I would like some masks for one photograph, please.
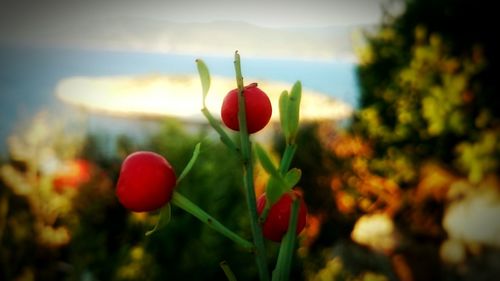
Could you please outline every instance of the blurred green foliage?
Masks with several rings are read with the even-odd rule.
[[[500,147],[498,143],[500,102],[497,96],[499,88],[496,76],[498,65],[498,45],[493,27],[488,19],[492,18],[494,9],[489,2],[481,1],[407,1],[406,10],[401,16],[388,19],[382,24],[378,33],[367,35],[368,46],[360,56],[362,60],[359,70],[361,90],[361,108],[352,124],[352,131],[374,142],[376,156],[372,163],[380,174],[391,177],[404,186],[416,183],[416,174],[401,175],[401,170],[416,169],[431,158],[450,164],[450,168],[468,174],[469,179],[477,184],[485,174],[499,172]],[[378,159],[393,163],[388,165],[378,165]]]
[[[488,200],[498,208],[500,161],[500,104],[498,82],[498,41],[491,19],[496,17],[492,2],[483,1],[442,0],[406,0],[404,11],[398,15],[388,14],[378,28],[366,32],[366,45],[360,48],[358,73],[361,92],[360,105],[350,124],[340,130],[331,124],[323,123],[302,127],[297,156],[293,165],[304,169],[300,184],[311,212],[310,222],[299,252],[304,261],[306,277],[313,280],[362,280],[367,272],[375,273],[369,277],[392,280],[489,280],[498,273],[496,264],[500,257],[495,238],[491,238],[488,245],[481,244],[473,237],[451,232],[443,226],[443,219],[452,205],[468,208],[466,214],[486,215],[485,210],[467,205],[463,198],[487,190],[494,194]],[[458,250],[467,253],[461,256],[443,251],[443,241],[451,241],[458,234]],[[383,214],[386,219],[378,222],[372,220],[364,232],[360,231],[362,219],[369,221],[373,214]],[[467,229],[467,217],[455,222],[460,228]],[[499,222],[487,221],[491,230],[498,229]],[[366,237],[354,237],[355,233],[366,233]],[[477,230],[475,234],[482,235],[489,230]],[[351,245],[348,251],[338,251],[346,245]],[[454,258],[460,262],[448,262]],[[480,259],[484,266],[478,266]]]
[[[12,174],[3,174],[0,192],[1,212],[0,227],[0,280],[224,280],[225,276],[218,264],[225,259],[240,280],[254,280],[257,274],[252,255],[178,208],[172,207],[172,222],[148,238],[144,233],[152,228],[158,217],[157,213],[132,213],[124,209],[118,202],[114,193],[114,185],[118,176],[121,162],[127,154],[137,150],[150,150],[164,155],[179,173],[192,155],[196,143],[202,140],[201,153],[193,169],[176,189],[223,223],[244,237],[250,237],[241,181],[240,162],[213,136],[203,129],[194,133],[188,132],[185,126],[174,120],[168,120],[160,130],[149,138],[149,142],[140,144],[125,136],[117,138],[116,153],[111,153],[104,148],[100,136],[90,136],[73,148],[75,157],[92,163],[91,179],[78,186],[55,189],[52,179],[55,175],[44,173],[40,166],[35,167],[32,188],[24,192],[20,192],[25,184],[26,166],[29,158],[11,160],[1,166],[3,171],[16,171],[20,181],[12,181]],[[38,191],[40,182],[47,182],[47,198],[64,198],[69,207],[49,212],[54,219],[49,222],[44,218],[49,215],[44,207],[40,208],[34,199],[39,197]],[[68,239],[53,243],[35,238],[48,230],[49,237],[54,237],[52,232],[63,227]],[[50,135],[50,125],[38,131]],[[54,150],[49,142],[41,150]],[[44,221],[45,227],[40,229],[37,225],[39,220]],[[26,134],[32,134],[33,127]]]
[[[249,230],[244,201],[239,159],[232,155],[217,139],[208,137],[203,131],[200,135],[191,136],[179,125],[168,126],[153,138],[147,148],[166,156],[179,173],[190,158],[196,143],[202,140],[201,150],[198,160],[189,174],[176,189],[219,220],[229,228],[248,238],[251,234],[241,230]],[[159,280],[166,277],[176,280],[186,279],[193,280],[200,279],[221,280],[225,278],[223,272],[218,265],[222,260],[226,260],[237,275],[250,278],[257,273],[252,265],[254,263],[252,254],[246,253],[231,241],[205,226],[190,215],[179,209],[173,207],[172,220],[163,231],[151,236],[145,247],[148,252],[154,253],[155,262],[158,266],[154,280]]]

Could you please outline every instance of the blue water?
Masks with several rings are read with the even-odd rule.
[[[59,102],[54,95],[54,89],[60,79],[76,75],[95,76],[137,75],[154,73],[159,74],[197,74],[195,59],[200,58],[195,55],[156,54],[132,52],[125,52],[51,48],[22,48],[0,47],[0,153],[5,150],[5,139],[20,122],[29,120],[38,112],[43,109],[54,111],[70,107]],[[261,79],[266,80],[287,82],[291,83],[300,80],[305,88],[321,92],[336,98],[356,107],[359,90],[355,73],[355,65],[350,63],[309,61],[299,60],[265,59],[246,58],[242,52],[242,67],[244,76],[253,78],[257,81]],[[212,75],[234,77],[233,59],[230,54],[228,57],[200,57],[207,63]]]

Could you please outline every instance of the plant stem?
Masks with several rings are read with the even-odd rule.
[[[293,251],[295,247],[296,234],[296,230],[298,219],[299,200],[294,195],[291,207],[291,213],[287,232],[281,243],[275,270],[273,272],[272,281],[287,281],[289,278],[293,255]],[[298,145],[287,143],[279,168],[282,175],[286,174],[290,167],[290,166]]]
[[[282,241],[280,247],[277,263],[276,267],[273,273],[272,281],[288,281],[289,279],[292,261],[294,248],[295,248],[297,221],[298,221],[299,201],[297,198],[294,198],[291,207],[291,212],[289,224],[287,232]]]
[[[254,245],[250,242],[244,239],[226,227],[218,221],[195,204],[185,197],[176,191],[175,190],[172,196],[171,203],[184,210],[197,218],[201,221],[228,238],[232,240],[247,250],[252,252],[255,251]]]
[[[256,250],[256,263],[258,268],[260,280],[265,281],[269,280],[269,276],[266,258],[266,252],[261,228],[258,219],[256,204],[256,198],[254,189],[253,174],[253,165],[251,157],[251,143],[247,128],[245,102],[243,94],[244,88],[243,83],[243,79],[241,70],[240,57],[236,50],[234,63],[236,75],[236,80],[238,88],[238,114],[240,134],[241,150],[241,155],[243,164],[244,182],[244,186],[246,193],[246,199],[250,217],[251,229]]]
[[[297,148],[297,145],[295,144],[287,144],[281,161],[280,163],[280,167],[279,169],[281,174],[284,175],[290,168],[290,166]]]

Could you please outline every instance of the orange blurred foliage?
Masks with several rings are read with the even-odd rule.
[[[55,173],[52,182],[54,189],[58,192],[62,192],[66,188],[76,188],[85,183],[89,181],[91,177],[91,169],[90,164],[88,161],[81,159],[73,159],[75,160],[70,160],[63,164],[63,167]]]

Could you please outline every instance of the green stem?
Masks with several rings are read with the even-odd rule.
[[[299,201],[295,196],[291,206],[291,212],[288,230],[281,243],[275,270],[273,272],[272,281],[288,281],[290,273],[294,247],[295,247],[296,233],[297,222],[298,218]],[[289,169],[297,148],[297,144],[287,144],[279,168],[282,175],[286,174]]]
[[[174,191],[171,201],[171,203],[184,210],[197,218],[201,221],[228,238],[232,240],[247,250],[252,252],[255,251],[254,245],[250,242],[244,239],[226,227],[218,221],[195,204],[185,197],[176,191]]]
[[[290,166],[297,148],[297,145],[295,144],[287,144],[282,159],[280,163],[280,172],[283,176],[290,168]]]
[[[280,247],[277,263],[276,267],[273,273],[272,281],[288,281],[289,279],[295,245],[296,237],[296,230],[298,221],[299,201],[297,198],[294,198],[291,208],[291,213],[290,220],[287,232],[282,241]]]
[[[238,97],[238,114],[240,134],[241,150],[241,155],[243,163],[244,181],[244,186],[246,193],[246,199],[250,217],[251,229],[256,249],[256,263],[258,268],[260,280],[265,281],[269,280],[269,275],[267,266],[265,246],[261,228],[258,219],[256,204],[256,198],[254,189],[253,174],[253,167],[251,159],[251,148],[250,137],[247,130],[245,104],[243,93],[244,88],[243,83],[243,79],[241,70],[240,57],[236,50],[234,63],[236,75],[236,80],[239,92]]]

